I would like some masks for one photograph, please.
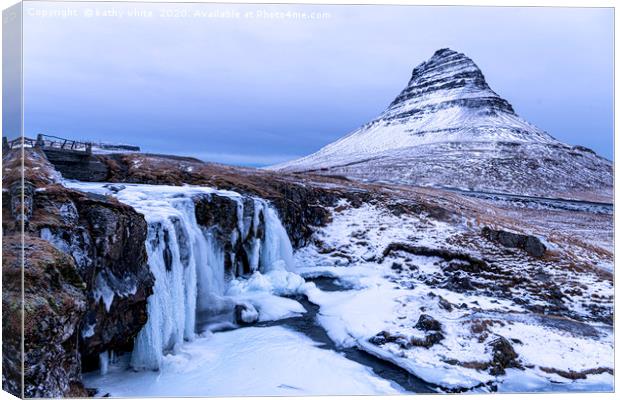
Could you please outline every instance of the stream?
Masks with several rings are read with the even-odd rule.
[[[394,382],[407,391],[414,393],[436,393],[435,387],[394,364],[374,356],[356,347],[343,348],[338,346],[328,335],[324,328],[318,323],[316,317],[319,313],[320,307],[312,303],[303,295],[291,297],[302,305],[307,311],[303,315],[279,320],[259,323],[254,326],[260,327],[283,326],[303,334],[319,344],[319,348],[335,351],[352,361],[371,368],[374,373],[382,378]],[[339,291],[350,290],[335,279],[321,277],[305,280],[315,283],[317,287],[323,291]]]

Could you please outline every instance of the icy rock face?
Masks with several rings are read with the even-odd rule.
[[[290,266],[292,261],[292,247],[285,231],[275,211],[263,200],[225,194],[209,193],[196,196],[172,198],[166,203],[170,207],[168,216],[149,217],[149,235],[147,241],[149,265],[156,278],[154,294],[149,300],[149,321],[137,337],[131,359],[131,366],[135,369],[159,369],[164,354],[178,351],[184,340],[193,340],[199,326],[219,317],[233,319],[238,310],[234,301],[225,296],[227,282],[233,278],[258,271],[265,272]],[[242,321],[246,323],[259,317],[242,312]]]
[[[59,215],[57,220],[35,221],[40,237],[46,240],[59,250],[73,257],[78,271],[87,284],[88,308],[81,324],[81,335],[80,339],[83,361],[87,369],[95,367],[101,351],[122,350],[130,346],[138,332],[147,321],[146,302],[152,292],[153,276],[147,265],[144,243],[147,233],[147,227],[143,217],[128,206],[108,201],[104,198],[91,196],[59,189],[50,189],[36,196],[35,206],[46,213]]]
[[[582,193],[594,192],[610,198],[612,185],[612,163],[581,146],[571,147],[556,140],[548,134],[520,118],[509,103],[490,88],[478,66],[465,55],[449,49],[440,49],[430,59],[416,67],[408,84],[383,113],[357,130],[303,158],[271,167],[273,169],[292,171],[310,171],[344,176],[366,180],[421,185],[439,185],[486,191],[501,191],[519,194],[545,195],[560,194],[588,197]]]
[[[218,243],[222,244],[224,271],[230,276],[237,276],[257,271],[268,272],[275,265],[278,260],[283,260],[288,267],[292,264],[292,245],[276,211],[262,199],[247,197],[230,197],[210,194],[194,197],[196,219],[198,224],[204,227],[210,227],[209,233]]]
[[[148,321],[136,337],[130,363],[133,369],[159,369],[165,354],[178,352],[184,341],[193,340],[197,331],[215,319],[234,321],[236,301],[226,295],[227,283],[236,277],[256,272],[286,271],[292,262],[292,246],[278,215],[264,199],[241,196],[237,193],[202,187],[151,185],[129,185],[119,190],[111,190],[107,185],[96,183],[68,183],[71,187],[96,195],[112,195],[145,216],[147,228],[145,242],[148,266],[155,279],[153,294],[148,299]],[[112,293],[102,288],[100,295],[105,304],[111,303]],[[246,322],[252,319],[246,314]]]

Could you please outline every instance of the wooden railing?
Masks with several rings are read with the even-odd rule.
[[[15,139],[9,141],[6,137],[3,137],[3,150],[7,150],[20,147],[34,147],[36,142],[35,140],[30,138],[24,137],[19,137]]]
[[[52,149],[67,150],[87,153],[88,154],[92,153],[92,143],[88,142],[82,142],[49,135],[38,134],[35,146],[45,149]]]
[[[92,152],[92,143],[88,142],[82,142],[49,135],[38,134],[36,140],[28,137],[19,137],[10,141],[5,137],[3,137],[3,150],[5,151],[19,147],[37,147],[44,150],[48,149],[52,149],[64,151],[70,151],[82,153],[90,155]]]

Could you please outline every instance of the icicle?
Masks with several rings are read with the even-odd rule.
[[[293,251],[291,243],[285,230],[275,210],[270,207],[265,207],[264,211],[265,221],[265,236],[263,240],[260,257],[261,272],[268,272],[277,269],[290,269],[292,266],[292,261]]]
[[[99,361],[100,371],[101,375],[105,375],[108,373],[109,365],[109,353],[106,351],[99,353]]]
[[[252,240],[249,255],[249,261],[251,273],[257,271],[259,267],[260,257],[261,241],[259,238],[253,237]]]
[[[251,230],[252,228],[251,242],[250,247],[248,252],[249,262],[251,272],[256,272],[259,268],[260,262],[261,240],[258,236],[259,232],[260,218],[261,213],[263,212],[264,204],[261,200],[257,199],[253,199],[254,205],[254,211],[252,217]]]
[[[263,210],[264,206],[263,202],[257,199],[253,199],[254,203],[254,211],[252,225],[253,232],[253,236],[256,237],[258,234],[258,230],[260,223],[260,215]]]
[[[244,238],[244,218],[243,220],[244,208],[243,199],[241,198],[237,198],[239,199],[235,199],[237,203],[237,228],[242,241]]]
[[[191,227],[196,225],[193,202],[190,198],[173,199],[173,205],[177,211],[166,219],[153,223],[149,223],[148,235],[146,243],[149,266],[155,277],[154,292],[148,299],[148,321],[136,338],[131,359],[131,366],[135,369],[158,369],[164,353],[177,351],[185,339],[191,340],[194,336],[196,285],[196,269],[193,244],[196,233]],[[187,268],[181,260],[181,252],[176,229],[184,229],[190,238],[190,243],[185,243],[190,249]],[[167,268],[164,254],[169,250],[171,257],[171,266]],[[168,239],[167,244],[163,237]]]

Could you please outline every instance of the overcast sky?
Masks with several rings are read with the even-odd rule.
[[[465,53],[479,65],[493,89],[512,104],[518,114],[566,143],[587,145],[611,160],[613,149],[613,13],[611,9],[362,6],[237,6],[190,4],[86,3],[25,3],[24,72],[25,134],[32,137],[38,132],[67,137],[137,144],[147,151],[189,155],[211,161],[258,166],[276,163],[311,153],[380,114],[407,83],[413,68],[444,46]],[[293,13],[276,19],[259,15],[263,11],[324,13],[320,19],[298,20]],[[221,15],[226,11],[237,11],[238,15]],[[132,9],[143,16],[130,16]]]

